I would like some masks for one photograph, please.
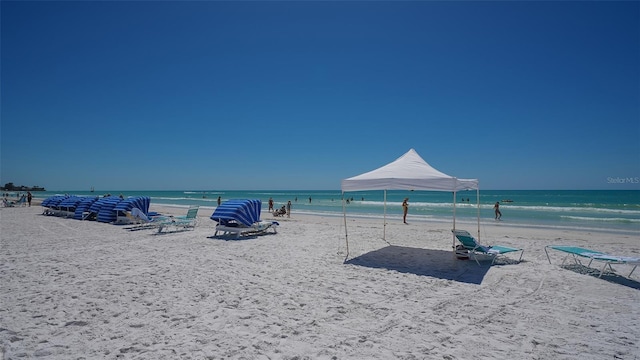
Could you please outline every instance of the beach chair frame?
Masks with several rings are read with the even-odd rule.
[[[481,245],[468,231],[455,229],[452,232],[456,238],[464,247],[468,252],[470,257],[474,259],[479,266],[480,264],[478,256],[489,256],[492,260],[490,265],[494,264],[498,256],[513,252],[520,252],[520,256],[517,262],[520,263],[522,260],[524,249],[497,245],[489,246]]]
[[[548,250],[550,249],[566,253],[560,266],[563,267],[568,259],[571,257],[574,261],[575,264],[583,266],[590,267],[594,261],[603,263],[603,264],[598,277],[601,278],[607,268],[613,273],[615,272],[611,264],[624,264],[633,266],[632,270],[627,276],[629,279],[640,263],[640,258],[620,256],[611,255],[585,248],[573,246],[547,245],[544,249],[550,264],[552,264]],[[587,265],[582,264],[580,258],[589,259]]]
[[[186,230],[189,229],[195,229],[197,222],[197,214],[199,209],[199,205],[193,205],[189,207],[186,216],[180,216],[168,217],[158,222],[154,227],[158,227],[158,233],[161,233],[165,229],[173,228]]]
[[[214,237],[217,237],[220,232],[220,236],[229,236],[233,235],[233,238],[238,239],[240,236],[263,235],[269,232],[270,229],[272,233],[277,233],[277,226],[279,226],[279,223],[275,221],[260,221],[255,223],[250,226],[247,226],[240,224],[237,226],[233,226],[217,225],[215,229]]]

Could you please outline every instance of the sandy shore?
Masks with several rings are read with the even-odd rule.
[[[598,278],[595,270],[578,266],[560,268],[561,253],[553,253],[550,265],[543,247],[550,244],[580,246],[614,254],[640,257],[640,242],[636,236],[576,231],[510,227],[499,224],[483,224],[481,231],[483,243],[525,248],[522,263],[506,260],[490,267],[453,257],[451,223],[389,223],[384,232],[381,221],[348,218],[349,250],[348,261],[342,218],[303,216],[276,219],[280,224],[277,234],[230,241],[212,238],[216,228],[208,210],[201,209],[196,230],[158,235],[152,230],[129,232],[125,226],[45,216],[39,206],[0,209],[0,354],[9,359],[467,359],[640,359],[640,268],[629,277],[630,265],[614,265],[615,273]],[[185,209],[151,209],[179,214]],[[474,232],[474,228],[463,223],[457,227]],[[264,213],[264,221],[274,217]]]

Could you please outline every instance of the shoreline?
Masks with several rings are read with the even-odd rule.
[[[542,224],[530,224],[518,222],[510,222],[506,220],[497,221],[480,218],[480,227],[481,231],[486,228],[501,227],[509,227],[525,229],[530,228],[535,228],[543,230],[560,231],[582,231],[602,233],[607,233],[640,237],[640,229],[634,230],[589,226]],[[170,204],[152,204],[150,206],[150,211],[155,211],[159,213],[166,213],[174,215],[179,215],[183,210],[188,208],[188,205]],[[453,219],[438,218],[419,216],[409,214],[408,218],[411,222],[423,224],[448,224],[450,229],[453,224]],[[299,211],[293,210],[294,215],[304,217],[317,217],[340,218],[344,217],[344,213],[326,212]],[[364,219],[382,222],[384,218],[382,215],[374,214],[353,213],[347,212],[346,215],[347,219]],[[476,219],[462,218],[457,218],[456,224],[465,226],[471,232],[477,232],[478,225]],[[387,216],[387,223],[393,223],[397,222],[401,223],[402,219],[401,215],[395,213]],[[262,220],[283,219],[280,217],[274,218],[271,213],[263,209],[261,213]],[[200,215],[204,211],[210,211],[210,216],[216,208],[215,206],[200,206]]]
[[[635,236],[640,237],[640,227],[636,230],[589,226],[566,225],[544,224],[530,224],[518,222],[511,223],[505,220],[499,221],[494,221],[480,218],[480,227],[481,233],[485,228],[502,227],[509,227],[525,229],[532,228],[554,231],[582,231],[629,236]],[[165,213],[173,215],[179,215],[189,207],[189,205],[175,204],[150,203],[150,211],[161,213]],[[449,224],[450,229],[453,224],[453,219],[437,218],[429,218],[421,216],[417,216],[409,214],[408,218],[413,222],[422,223],[426,223]],[[342,218],[345,214],[332,212],[320,212],[298,211],[295,210],[292,212],[298,216]],[[370,214],[354,213],[346,212],[347,219],[366,219],[379,221],[383,221],[383,216],[376,214]],[[478,228],[477,219],[462,218],[464,219],[456,219],[456,223],[463,226],[472,233],[476,233]],[[210,211],[209,217],[217,207],[215,206],[200,206],[199,216],[203,216],[203,211]],[[388,222],[401,222],[401,215],[394,213],[386,217]],[[269,212],[263,209],[261,213],[262,220],[269,220],[273,217]],[[32,199],[32,207],[40,207],[43,199],[37,198]]]
[[[4,282],[0,292],[0,352],[6,359],[44,357],[48,359],[97,358],[173,359],[178,358],[291,358],[344,359],[439,358],[462,359],[474,358],[513,359],[567,358],[596,359],[609,358],[634,359],[640,356],[637,341],[640,336],[640,325],[628,319],[640,318],[640,275],[637,269],[630,278],[625,277],[632,269],[627,265],[613,265],[615,272],[598,278],[599,266],[561,268],[562,253],[550,253],[551,265],[543,248],[548,245],[580,246],[612,254],[640,257],[638,237],[587,231],[488,226],[482,232],[481,243],[524,248],[523,261],[517,264],[509,254],[492,267],[454,258],[450,223],[388,222],[386,227],[376,219],[347,218],[349,248],[345,243],[343,218],[292,213],[292,218],[272,218],[279,222],[278,233],[232,241],[212,237],[216,227],[209,210],[200,209],[195,230],[157,235],[153,230],[130,232],[123,226],[42,215],[40,206],[25,207],[0,209],[0,274]],[[184,208],[152,205],[152,210],[182,216]]]
[[[457,218],[471,221],[476,220],[479,213],[482,222],[490,222],[495,217],[492,208],[496,198],[512,197],[514,202],[504,205],[502,220],[506,223],[528,226],[550,226],[603,229],[613,229],[640,234],[640,207],[630,203],[640,203],[640,191],[568,191],[489,191],[480,193],[480,209],[477,209],[476,204],[458,203],[454,212],[450,197],[440,192],[418,192],[413,194],[409,216],[415,216],[426,221],[431,218],[449,220],[455,211]],[[292,200],[293,211],[320,215],[327,213],[343,214],[343,206],[338,193],[323,191],[310,191],[309,198],[313,197],[313,205],[295,191],[223,191],[217,192],[177,191],[144,191],[140,192],[124,192],[125,196],[149,196],[152,200],[152,204],[195,205],[215,209],[217,196],[222,196],[223,200],[234,198],[251,198],[262,199],[264,210],[268,198],[272,197],[277,206],[287,203],[287,199]],[[362,194],[362,201],[356,199],[353,204],[346,204],[346,211],[350,214],[383,217],[385,204],[379,192]],[[400,202],[405,197],[403,192],[390,192],[387,203],[387,216],[392,218],[401,214]],[[300,202],[293,199],[296,194],[300,195]],[[77,195],[84,196],[90,193],[84,192]]]
[[[635,236],[640,237],[640,227],[636,230],[589,226],[542,224],[530,224],[518,222],[511,223],[505,220],[499,221],[494,221],[480,218],[480,227],[481,233],[485,228],[502,227],[508,227],[525,229],[530,228],[553,231],[581,231],[630,236]],[[161,213],[165,213],[173,215],[181,215],[190,205],[174,204],[150,203],[150,211]],[[441,224],[445,228],[447,223],[451,229],[453,223],[453,219],[438,218],[429,218],[421,216],[417,216],[409,214],[408,218],[413,222],[422,223],[432,223]],[[297,211],[293,211],[296,216],[309,217],[320,217],[343,218],[344,213]],[[347,219],[365,219],[377,221],[383,221],[383,216],[376,214],[370,214],[354,213],[346,212]],[[472,233],[477,232],[478,225],[476,219],[462,218],[464,219],[456,219],[456,224],[465,226]],[[217,207],[215,206],[200,206],[199,216],[203,216],[203,211],[210,211],[209,217]],[[394,213],[386,217],[388,222],[401,222],[401,215]],[[271,213],[263,209],[261,213],[262,220],[270,220],[272,217]],[[37,198],[32,199],[32,207],[40,207],[43,199]],[[273,219],[283,219],[281,217]]]

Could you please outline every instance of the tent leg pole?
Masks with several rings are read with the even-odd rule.
[[[345,232],[346,252],[346,256],[344,261],[346,262],[349,256],[349,252],[348,235],[347,226],[346,213],[346,209],[344,196],[344,192],[343,191],[342,196],[343,215],[344,221]]]
[[[454,189],[453,194],[453,229],[455,232],[456,228],[456,192]],[[455,234],[456,233],[452,232],[452,246],[454,254],[455,254],[456,244],[456,239]]]
[[[386,198],[387,192],[385,188],[384,193],[384,205],[383,224],[383,240],[386,241],[386,228],[387,224],[386,215]]]
[[[476,189],[477,191],[477,233],[478,237],[477,237],[479,242],[481,241],[480,234],[480,210],[479,191],[479,187],[478,185]]]

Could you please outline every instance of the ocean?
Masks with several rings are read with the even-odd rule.
[[[499,201],[502,214],[501,224],[517,226],[616,231],[640,236],[640,191],[632,190],[480,190],[478,207],[477,194],[475,190],[456,193],[455,222],[466,223],[476,223],[479,215],[481,223],[495,223],[493,205]],[[264,212],[268,207],[268,199],[273,197],[275,209],[292,201],[292,213],[331,216],[343,216],[342,194],[340,190],[244,191],[191,190],[169,191],[113,191],[46,191],[32,193],[36,199],[62,194],[89,196],[102,196],[107,193],[116,196],[149,196],[153,205],[184,207],[197,204],[213,213],[219,196],[222,201],[230,199],[261,199]],[[345,200],[344,207],[349,217],[362,217],[383,218],[386,208],[386,216],[389,221],[402,221],[402,199],[409,197],[408,222],[451,221],[454,215],[453,194],[449,192],[415,191],[402,191],[394,190],[386,192],[386,205],[383,191],[348,192],[344,194]]]

